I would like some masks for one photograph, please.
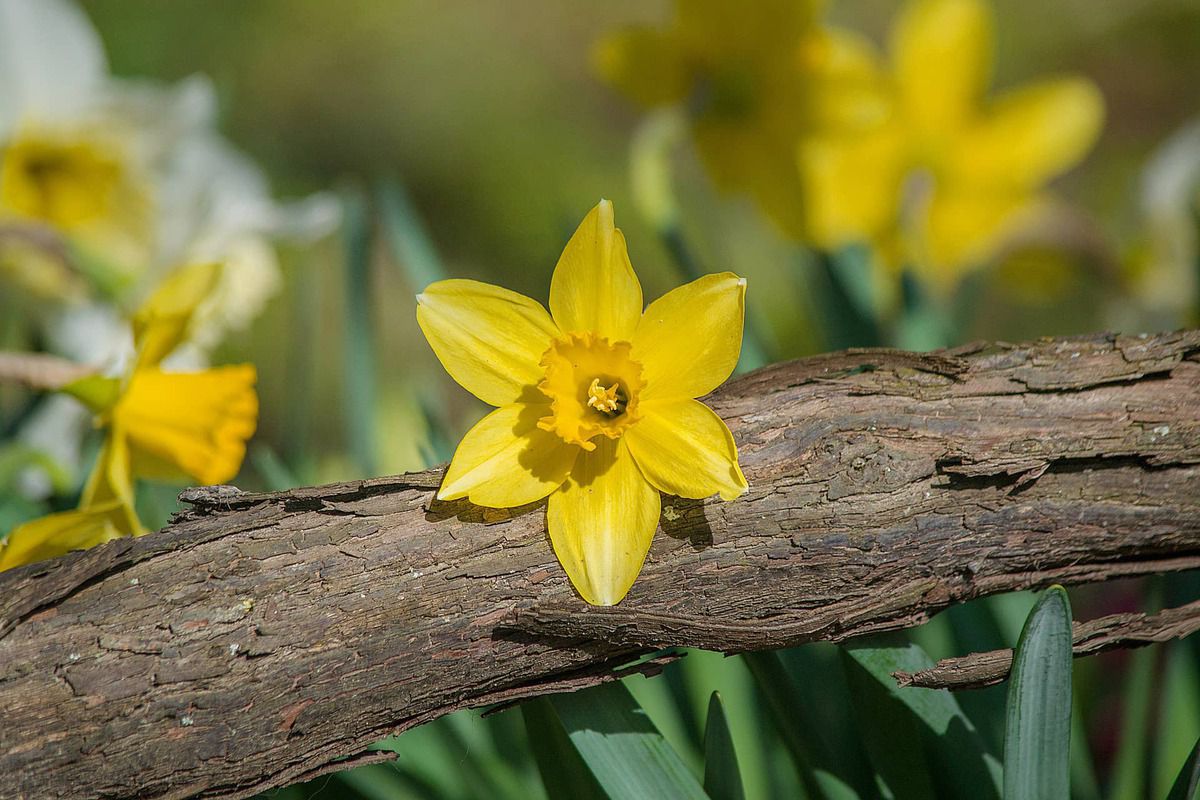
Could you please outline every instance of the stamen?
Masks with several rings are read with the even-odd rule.
[[[619,383],[614,383],[612,387],[606,388],[601,386],[598,378],[594,378],[589,387],[587,405],[604,414],[614,416],[622,412],[625,401],[624,397],[619,393]]]

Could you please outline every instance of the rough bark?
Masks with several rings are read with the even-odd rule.
[[[1181,607],[1166,609],[1156,614],[1129,613],[1112,615],[1073,624],[1073,653],[1076,658],[1119,648],[1134,648],[1186,637],[1200,630],[1200,600]],[[1010,672],[1013,655],[1012,649],[1002,649],[941,660],[931,668],[915,672],[896,671],[893,676],[901,687],[910,686],[925,688],[959,690],[981,688],[1002,682]]]
[[[191,493],[194,506],[162,531],[0,575],[0,791],[0,797],[239,797],[319,773],[341,757],[362,758],[369,743],[450,711],[599,682],[631,657],[673,644],[733,652],[828,640],[917,625],[945,606],[986,594],[1058,583],[1072,584],[1200,567],[1200,331],[1145,337],[1099,336],[1016,345],[976,345],[926,356],[892,351],[851,351],[766,368],[732,383],[709,398],[738,440],[752,492],[732,504],[665,499],[662,524],[637,585],[618,608],[588,609],[571,590],[547,545],[541,505],[503,511],[433,501],[439,471],[262,495]]]

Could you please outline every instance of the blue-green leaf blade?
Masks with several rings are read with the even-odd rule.
[[[599,784],[612,800],[632,800],[649,797],[667,797],[696,800],[706,800],[707,796],[699,782],[624,686],[615,681],[578,692],[552,696],[550,701],[568,737]]]
[[[581,800],[608,800],[606,795],[571,742],[548,697],[539,697],[522,702],[520,708],[531,750],[538,768],[547,796],[551,798],[572,797]]]
[[[704,777],[703,786],[708,796],[714,800],[744,800],[744,791],[733,740],[725,717],[723,703],[718,692],[713,692],[710,699],[704,737]]]
[[[1015,651],[1006,712],[1004,767],[1004,800],[1029,800],[1069,797],[1069,768],[1072,697],[1072,639],[1070,603],[1065,590],[1056,585],[1045,592],[1030,613]]]
[[[897,741],[895,728],[906,723],[894,713],[890,722],[885,718],[877,719],[874,726],[865,718],[859,726],[873,762],[888,781],[896,796],[935,796],[941,794],[997,799],[1000,795],[1001,763],[991,754],[975,726],[949,691],[898,686],[892,675],[895,671],[916,672],[933,666],[933,661],[917,644],[907,644],[877,646],[852,643],[844,648],[848,663],[847,670],[854,692],[856,709],[865,717],[865,705],[881,708],[889,697],[906,709],[928,753],[927,761],[907,752],[918,743]],[[928,763],[933,771],[927,776],[940,782],[941,792],[925,789],[920,775],[912,768]]]

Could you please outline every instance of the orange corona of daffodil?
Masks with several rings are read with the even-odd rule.
[[[908,0],[894,25],[890,43],[894,104],[885,122],[862,136],[826,137],[798,143],[799,160],[806,188],[809,238],[828,249],[863,241],[874,242],[887,263],[911,268],[942,291],[952,288],[965,271],[986,261],[1009,232],[1044,202],[1043,184],[1079,162],[1097,139],[1103,119],[1103,101],[1094,83],[1078,77],[1063,77],[1015,88],[990,99],[985,97],[992,71],[993,19],[985,0]]]
[[[480,400],[497,407],[464,435],[447,470],[437,497],[446,501],[465,497],[483,506],[516,507],[548,497],[547,525],[555,553],[578,592],[589,604],[613,605],[624,597],[640,571],[660,516],[660,491],[692,499],[718,495],[730,501],[748,490],[731,433],[717,414],[695,399],[712,391],[732,373],[740,354],[746,281],[730,273],[708,275],[669,292],[643,310],[641,289],[609,202],[603,200],[586,217],[564,249],[551,280],[549,313],[538,302],[501,288],[469,280],[444,280],[431,285],[418,297],[417,320],[436,355],[452,377]]]
[[[856,132],[876,123],[885,109],[883,83],[867,42],[855,34],[819,24],[823,3],[816,0],[769,0],[742,4],[708,0],[677,0],[674,22],[667,28],[633,27],[604,38],[596,49],[596,68],[606,80],[642,106],[683,105],[697,151],[714,183],[721,191],[749,193],[776,224],[791,235],[802,235],[806,192],[793,160],[799,140],[811,135]]]
[[[96,464],[82,494],[79,508],[30,521],[13,529],[0,552],[0,570],[85,548],[119,537],[145,533],[134,511],[134,477],[219,484],[235,476],[245,455],[246,441],[255,432],[258,409],[255,367],[244,364],[184,373],[163,371],[160,362],[187,338],[195,311],[217,284],[221,265],[207,264],[181,269],[165,282],[136,313],[133,323],[136,354],[133,367],[124,379],[90,376],[62,388],[96,411],[107,432]]]

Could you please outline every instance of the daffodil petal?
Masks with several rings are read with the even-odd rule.
[[[732,500],[749,490],[738,462],[737,447],[727,426],[712,410],[698,401],[690,400],[650,401],[643,405],[644,417],[625,434],[629,449],[645,477],[660,491],[686,498],[701,499],[717,494],[724,500]]]
[[[1084,79],[1066,78],[1022,87],[999,96],[990,106],[985,115],[966,132],[954,154],[954,167],[959,179],[994,186],[1032,189],[1080,161],[1099,136],[1104,116],[1103,99],[1095,85]]]
[[[635,26],[603,38],[593,52],[594,66],[601,77],[639,104],[650,107],[666,104],[682,99],[688,90],[689,76],[676,37],[665,31]]]
[[[613,207],[610,201],[602,200],[587,215],[567,244],[556,266],[551,282],[549,303],[552,316],[563,333],[578,333],[593,332],[612,341],[629,341],[634,334],[642,308],[642,291],[628,256],[625,239],[620,230],[615,227]]]
[[[127,440],[123,430],[113,427],[109,431],[96,462],[82,493],[80,505],[85,508],[117,500],[132,508],[134,504],[132,465]]]
[[[759,126],[751,127],[736,121],[715,117],[703,117],[693,122],[693,136],[696,148],[708,174],[720,192],[748,192],[762,210],[781,231],[790,236],[799,237],[803,235],[802,224],[805,216],[803,188],[797,170],[788,168],[793,157],[797,138],[793,131],[787,131],[785,135],[775,135]]]
[[[446,472],[438,495],[439,499],[450,500],[466,497],[478,505],[494,507],[515,507],[536,501],[548,495],[564,483],[581,448],[566,443],[556,435],[536,427],[538,420],[552,414],[549,404],[514,404],[499,408],[486,416],[463,437]]]
[[[934,147],[952,137],[959,131],[981,99],[990,79],[993,44],[993,19],[984,0],[909,0],[901,12],[893,29],[891,46],[898,92],[909,126]]]
[[[256,372],[252,365],[236,365],[189,373],[167,373],[154,369],[135,370],[125,395],[113,410],[113,429],[124,431],[129,441],[135,474],[150,478],[171,479],[187,476],[203,484],[220,484],[236,476],[245,454],[246,442],[256,430],[258,403],[254,387]]]
[[[632,357],[643,365],[643,376],[646,386],[642,393],[642,398],[678,399],[699,397],[713,390],[728,378],[737,364],[741,346],[744,314],[745,280],[732,273],[726,272],[704,276],[669,292],[650,304],[638,325],[633,341]]]
[[[544,308],[534,300],[506,289],[472,280],[452,279],[433,283],[418,296],[417,320],[431,347],[446,370],[458,383],[485,403],[498,407],[514,403],[535,390],[544,373],[538,362],[559,331]]]
[[[798,145],[797,159],[807,193],[806,210],[806,229],[809,240],[824,249],[832,250],[851,244],[873,241],[882,235],[895,218],[898,211],[905,165],[902,133],[896,125],[886,124],[867,134],[811,138]]]
[[[917,235],[918,245],[915,269],[933,286],[944,292],[952,289],[966,271],[983,266],[1006,236],[1010,234],[1036,203],[1033,195],[989,190],[985,188],[945,186],[937,188],[930,201],[924,227]]]
[[[748,4],[731,3],[726,0],[677,0],[677,31],[688,47],[689,52],[709,57],[734,55],[763,57],[780,51],[791,45],[802,32],[815,24],[825,3],[821,0],[759,0]]]
[[[134,340],[138,355],[138,366],[144,368],[156,366],[165,357],[188,338],[194,314],[218,285],[224,266],[216,263],[201,263],[177,269],[165,279],[136,312],[133,319]]]
[[[647,481],[638,468],[623,439],[611,440],[600,437],[595,451],[581,453],[568,479],[559,490],[550,495],[547,510],[548,530],[555,553],[575,588],[588,603],[603,606],[614,605],[624,598],[640,571],[658,523],[661,505],[659,493]]]
[[[120,503],[115,501],[87,509],[59,512],[21,524],[12,530],[0,548],[0,571],[61,556],[73,550],[86,549],[116,538],[134,534],[125,525],[126,516]]]

